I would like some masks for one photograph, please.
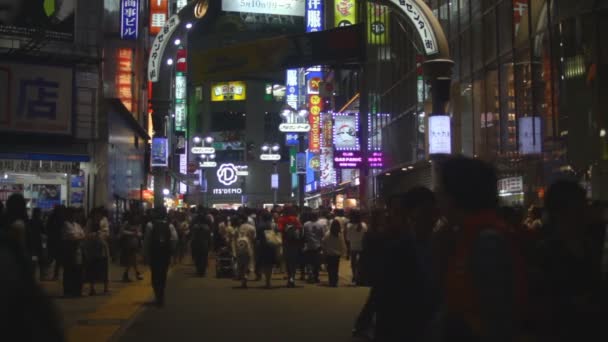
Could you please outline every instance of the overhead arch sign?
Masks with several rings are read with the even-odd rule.
[[[159,79],[160,69],[163,59],[164,52],[168,42],[180,23],[179,15],[173,15],[165,24],[161,31],[158,34],[155,39],[150,52],[150,56],[148,62],[148,79],[152,82],[157,82]]]
[[[404,12],[412,22],[422,42],[426,56],[428,56],[440,53],[438,43],[437,36],[425,12],[417,1],[413,0],[389,0],[384,2],[391,2]]]

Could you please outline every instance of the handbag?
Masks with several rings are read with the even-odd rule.
[[[264,232],[266,241],[270,246],[277,247],[282,245],[282,240],[280,236],[275,231],[271,230],[265,230]]]

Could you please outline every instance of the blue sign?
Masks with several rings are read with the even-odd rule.
[[[288,146],[297,146],[299,145],[298,134],[296,133],[286,133],[285,136],[285,145]]]
[[[298,84],[298,69],[288,69],[286,73],[286,103],[293,108],[297,110],[298,106],[299,85]]]
[[[168,167],[168,139],[164,137],[155,137],[152,139],[151,154],[151,167]]]
[[[315,178],[315,171],[313,167],[312,168],[313,159],[316,155],[317,157],[319,155],[311,152],[307,152],[307,163],[306,180],[306,184],[308,184],[314,182]],[[316,160],[319,161],[318,157]]]
[[[121,33],[120,35],[122,39],[133,40],[137,39],[138,35],[138,26],[139,0],[121,0]]]
[[[320,31],[324,29],[323,0],[306,0],[306,32],[315,32]]]

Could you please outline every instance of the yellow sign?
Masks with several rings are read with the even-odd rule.
[[[383,45],[388,43],[389,39],[389,15],[390,15],[388,7],[372,3],[368,3],[368,15],[369,19],[368,30],[368,43],[375,45]]]
[[[356,0],[334,0],[334,14],[334,21],[335,27],[341,27],[353,25],[356,23],[357,17],[357,7]]]
[[[211,101],[215,102],[226,101],[239,101],[246,100],[246,87],[245,82],[241,81],[236,81],[234,82],[228,82],[216,83],[212,84],[211,89]]]

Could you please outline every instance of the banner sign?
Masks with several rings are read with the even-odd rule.
[[[185,132],[181,131],[176,131],[175,134],[176,140],[175,153],[178,154],[185,154],[187,150],[186,147],[186,139]],[[185,173],[187,172],[183,172],[181,173]]]
[[[279,187],[279,174],[275,173],[274,173],[272,174],[271,175],[271,189],[278,189]]]
[[[326,147],[329,148],[333,147],[333,119],[331,114],[327,113],[322,115],[321,143],[322,147]]]
[[[318,95],[309,95],[309,122],[310,126],[309,141],[309,150],[312,152],[318,152],[321,146],[320,139],[320,114],[322,110],[323,106],[322,98]]]
[[[186,131],[187,109],[186,105],[184,102],[180,102],[175,104],[175,130],[178,131]]]
[[[307,157],[306,152],[301,152],[303,153],[297,153],[296,158],[296,172],[299,174],[306,174],[307,170]]]
[[[139,0],[121,0],[121,31],[120,35],[122,39],[130,40],[134,40],[138,38],[138,30],[139,24],[138,20],[139,12]]]
[[[340,151],[349,150],[359,150],[360,146],[358,136],[359,125],[358,124],[358,115],[342,114],[334,114],[334,133],[333,140],[336,150]]]
[[[74,74],[73,69],[69,68],[24,64],[0,63],[0,131],[16,131],[47,134],[57,134],[68,135],[72,133],[73,103],[73,96],[74,92],[73,83]]]
[[[27,173],[71,173],[75,170],[78,170],[80,163],[78,162],[55,161],[49,160],[35,160],[13,159],[0,159],[0,172],[13,172],[18,173],[22,172]]]
[[[321,148],[320,161],[320,182],[322,187],[328,186],[336,184],[336,172],[334,166],[334,148],[327,148],[323,147],[325,148]]]
[[[175,61],[176,68],[176,72],[186,73],[187,71],[187,50],[185,49],[178,49],[176,53],[176,63]]]
[[[381,5],[372,3],[368,3],[369,24],[368,29],[368,43],[376,45],[383,45],[388,43],[388,39],[389,31],[388,33],[389,23],[389,7]]]
[[[384,157],[383,152],[379,152],[378,151],[370,153],[372,154],[368,158],[368,163],[370,168],[381,169],[384,167]]]
[[[240,12],[264,14],[277,15],[282,15],[304,17],[305,0],[222,0],[222,10],[229,12]]]
[[[148,62],[148,80],[151,82],[157,82],[159,78],[160,67],[164,60],[162,60],[166,46],[172,35],[179,25],[181,21],[177,15],[173,15],[164,25],[162,31],[159,31],[155,39],[150,52],[150,56]],[[155,3],[155,0],[151,1]],[[152,32],[152,25],[151,30]]]
[[[334,23],[335,27],[340,27],[349,26],[355,24],[357,19],[357,11],[356,0],[334,0]]]
[[[187,142],[184,134],[183,139],[184,139],[183,144],[184,152],[181,154],[179,154],[179,173],[187,175],[188,173],[188,162],[187,153],[185,153],[187,150]],[[179,192],[184,195],[187,191],[187,186],[184,182],[180,182],[179,187]],[[180,139],[178,136],[178,148],[180,145]]]
[[[324,29],[324,1],[320,0],[306,0],[306,32],[315,32],[320,31]]]
[[[150,35],[156,35],[160,33],[162,29],[166,22],[168,13],[168,0],[150,0]]]
[[[433,115],[428,118],[429,120],[429,154],[451,154],[451,132],[450,117],[447,115]]]
[[[129,48],[119,48],[117,52],[118,56],[118,61],[116,79],[117,96],[129,112],[133,112],[133,51]]]
[[[297,149],[293,147],[289,149],[290,155],[290,173],[294,174],[297,172],[296,165],[297,153]]]
[[[320,169],[320,161],[319,154],[310,152],[307,152],[307,165],[306,180],[306,184],[308,184],[314,182],[315,178],[315,172],[319,171]]]

